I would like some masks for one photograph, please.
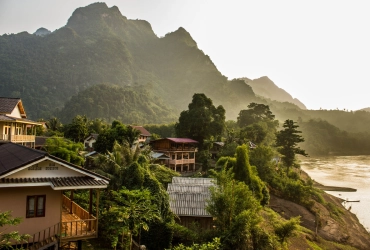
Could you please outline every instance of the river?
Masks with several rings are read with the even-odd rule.
[[[351,212],[356,215],[362,225],[370,232],[370,155],[361,155],[359,156],[339,156],[317,157],[299,157],[301,168],[310,175],[312,179],[324,185],[331,186],[349,187],[357,189],[357,192],[342,192],[326,191],[330,194],[348,201],[355,201],[359,200],[361,202],[345,202],[344,205],[348,209],[351,205]]]

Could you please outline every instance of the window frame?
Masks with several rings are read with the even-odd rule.
[[[46,195],[29,195],[27,196],[26,207],[26,218],[32,218],[41,217],[45,217],[46,211]],[[29,213],[29,203],[31,198],[34,198],[34,213],[32,217]],[[38,203],[38,199],[42,197],[43,199],[42,210],[42,214],[40,215],[38,215],[38,208],[39,210]]]

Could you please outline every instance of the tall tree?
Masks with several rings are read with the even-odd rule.
[[[88,134],[88,120],[86,116],[76,115],[72,120],[71,124],[66,125],[65,128],[65,136],[70,139],[76,142],[83,142],[86,137]]]
[[[239,126],[240,127],[244,127],[260,121],[272,121],[276,118],[275,117],[270,110],[268,105],[254,103],[250,103],[248,106],[249,109],[245,110],[241,110],[238,117],[237,118],[237,122]]]
[[[195,140],[197,140],[200,144],[201,149],[204,141],[211,138],[212,135],[215,138],[219,138],[222,134],[224,130],[225,126],[225,109],[221,105],[216,108],[213,104],[211,99],[204,94],[194,94],[192,101],[188,106],[189,109],[181,112],[179,119],[179,122],[175,124],[175,129],[177,137],[189,137]]]
[[[290,167],[292,167],[295,161],[295,155],[297,154],[307,156],[306,151],[297,146],[299,142],[304,142],[304,138],[299,134],[302,132],[296,129],[299,127],[293,120],[289,120],[289,119],[284,122],[283,127],[284,129],[276,133],[276,145],[278,148],[278,152],[282,154],[282,160],[287,169],[288,174]]]

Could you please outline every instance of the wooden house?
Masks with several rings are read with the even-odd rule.
[[[151,137],[151,133],[144,128],[145,127],[139,126],[130,126],[133,128],[141,132],[140,133],[138,140],[139,145],[140,144],[144,144],[149,142]]]
[[[186,227],[190,227],[192,223],[198,223],[202,229],[213,229],[213,218],[206,210],[207,203],[211,196],[209,188],[212,186],[214,186],[213,179],[209,178],[199,178],[177,177],[173,177],[172,183],[168,184],[167,192],[168,192],[170,200],[170,208],[172,212],[178,216],[177,223],[178,223]]]
[[[198,142],[194,140],[187,138],[163,138],[165,139],[160,139],[149,142],[153,151],[159,153],[163,153],[170,158],[167,162],[166,166],[178,172],[183,172],[194,171],[196,170],[195,159],[195,154],[197,151],[197,147]]]
[[[27,116],[21,100],[20,98],[14,98],[0,97],[0,141],[9,141],[15,143],[19,143],[25,145],[27,144],[34,148],[35,144],[36,126],[41,126],[41,123],[32,121],[27,119]]]
[[[11,211],[12,217],[22,217],[22,222],[17,226],[8,227],[7,231],[19,231],[19,233],[32,235],[27,242],[23,245],[25,249],[56,249],[72,242],[80,243],[82,239],[96,238],[98,230],[98,214],[92,214],[93,200],[94,195],[96,202],[94,206],[98,207],[99,197],[99,190],[107,187],[109,180],[104,177],[41,151],[18,144],[8,142],[0,144],[0,211]],[[74,190],[88,190],[90,199],[88,209],[84,209],[73,201]]]

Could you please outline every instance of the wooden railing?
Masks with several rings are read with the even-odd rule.
[[[97,220],[94,216],[64,195],[63,196],[63,207],[71,214],[72,214],[79,219],[74,220],[66,221],[62,221],[61,238],[80,237],[82,238],[87,237],[93,237],[98,234],[96,230],[97,228]]]
[[[60,223],[57,223],[57,224],[39,232],[30,237],[27,244],[26,249],[38,249],[45,246],[50,244],[56,242],[58,239],[60,228]]]
[[[1,134],[0,136],[0,140],[15,142],[35,142],[35,135],[15,135]],[[9,139],[10,137],[10,141]]]
[[[184,164],[195,163],[195,159],[194,158],[192,159],[185,159],[173,160],[169,160],[169,164]]]

